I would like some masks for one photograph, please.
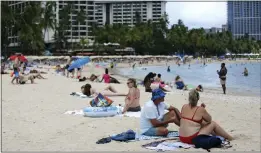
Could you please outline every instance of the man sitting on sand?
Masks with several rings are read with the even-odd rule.
[[[151,100],[146,103],[143,108],[141,112],[140,124],[141,128],[141,134],[149,136],[165,136],[169,133],[167,127],[169,123],[174,123],[179,126],[180,124],[180,113],[178,109],[164,102],[164,98],[166,94],[160,89],[159,88],[152,91],[152,96]],[[165,110],[167,110],[170,112],[166,113],[165,114]]]
[[[19,78],[19,83],[21,84],[25,84],[29,79],[33,85],[34,82],[35,77],[36,78],[41,79],[47,79],[45,78],[44,77],[39,74],[41,73],[39,73],[35,75],[20,75]]]

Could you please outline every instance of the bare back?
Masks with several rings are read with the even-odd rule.
[[[191,106],[187,104],[182,106],[181,114],[180,129],[180,135],[184,137],[190,136],[198,132],[201,128],[201,123],[202,123],[205,110],[203,107],[197,107],[199,106],[193,107],[191,109]]]

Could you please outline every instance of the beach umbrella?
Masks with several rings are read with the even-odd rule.
[[[69,71],[76,68],[80,68],[91,61],[92,60],[88,57],[86,57],[78,59],[72,63],[68,69]]]
[[[14,60],[18,57],[20,61],[25,62],[27,62],[27,60],[25,56],[21,55],[22,56],[13,55],[8,58],[13,61]]]

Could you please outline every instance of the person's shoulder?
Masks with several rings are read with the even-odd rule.
[[[150,100],[146,102],[144,106],[144,108],[147,107],[145,108],[150,108],[154,106],[154,105],[153,101]]]

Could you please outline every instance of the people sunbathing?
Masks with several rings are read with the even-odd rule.
[[[39,79],[47,79],[45,78],[41,75],[40,74],[39,72],[38,74],[34,75],[31,74],[27,75],[19,75],[19,84],[24,84],[28,81],[30,80],[32,84],[34,83],[34,79],[38,78]]]
[[[128,111],[131,112],[137,112],[141,110],[140,103],[140,91],[137,87],[136,80],[132,78],[130,78],[129,80],[128,78],[127,85],[129,89],[129,91],[125,99],[125,105],[122,113],[124,114],[124,113]]]
[[[189,92],[189,104],[184,104],[181,110],[180,130],[179,128],[180,141],[184,143],[192,144],[192,139],[198,136],[199,135],[207,135],[214,134],[218,136],[224,137],[225,139],[232,140],[233,138],[221,127],[215,122],[213,121],[211,116],[207,111],[205,108],[207,106],[203,103],[202,102],[201,106],[197,106],[199,98],[200,98],[199,95],[198,90],[194,89]]]
[[[89,80],[93,82],[94,81],[98,81],[96,82],[100,81],[98,79],[99,75],[92,74],[89,78],[84,77],[79,79],[79,82],[83,82],[84,81]]]
[[[105,96],[126,96],[127,94],[122,93],[118,93],[115,88],[109,85],[110,86],[108,86],[104,89],[100,91],[98,91],[89,84],[85,84],[87,85],[83,85],[81,88],[81,90],[84,95],[91,96],[96,96],[100,93]]]

